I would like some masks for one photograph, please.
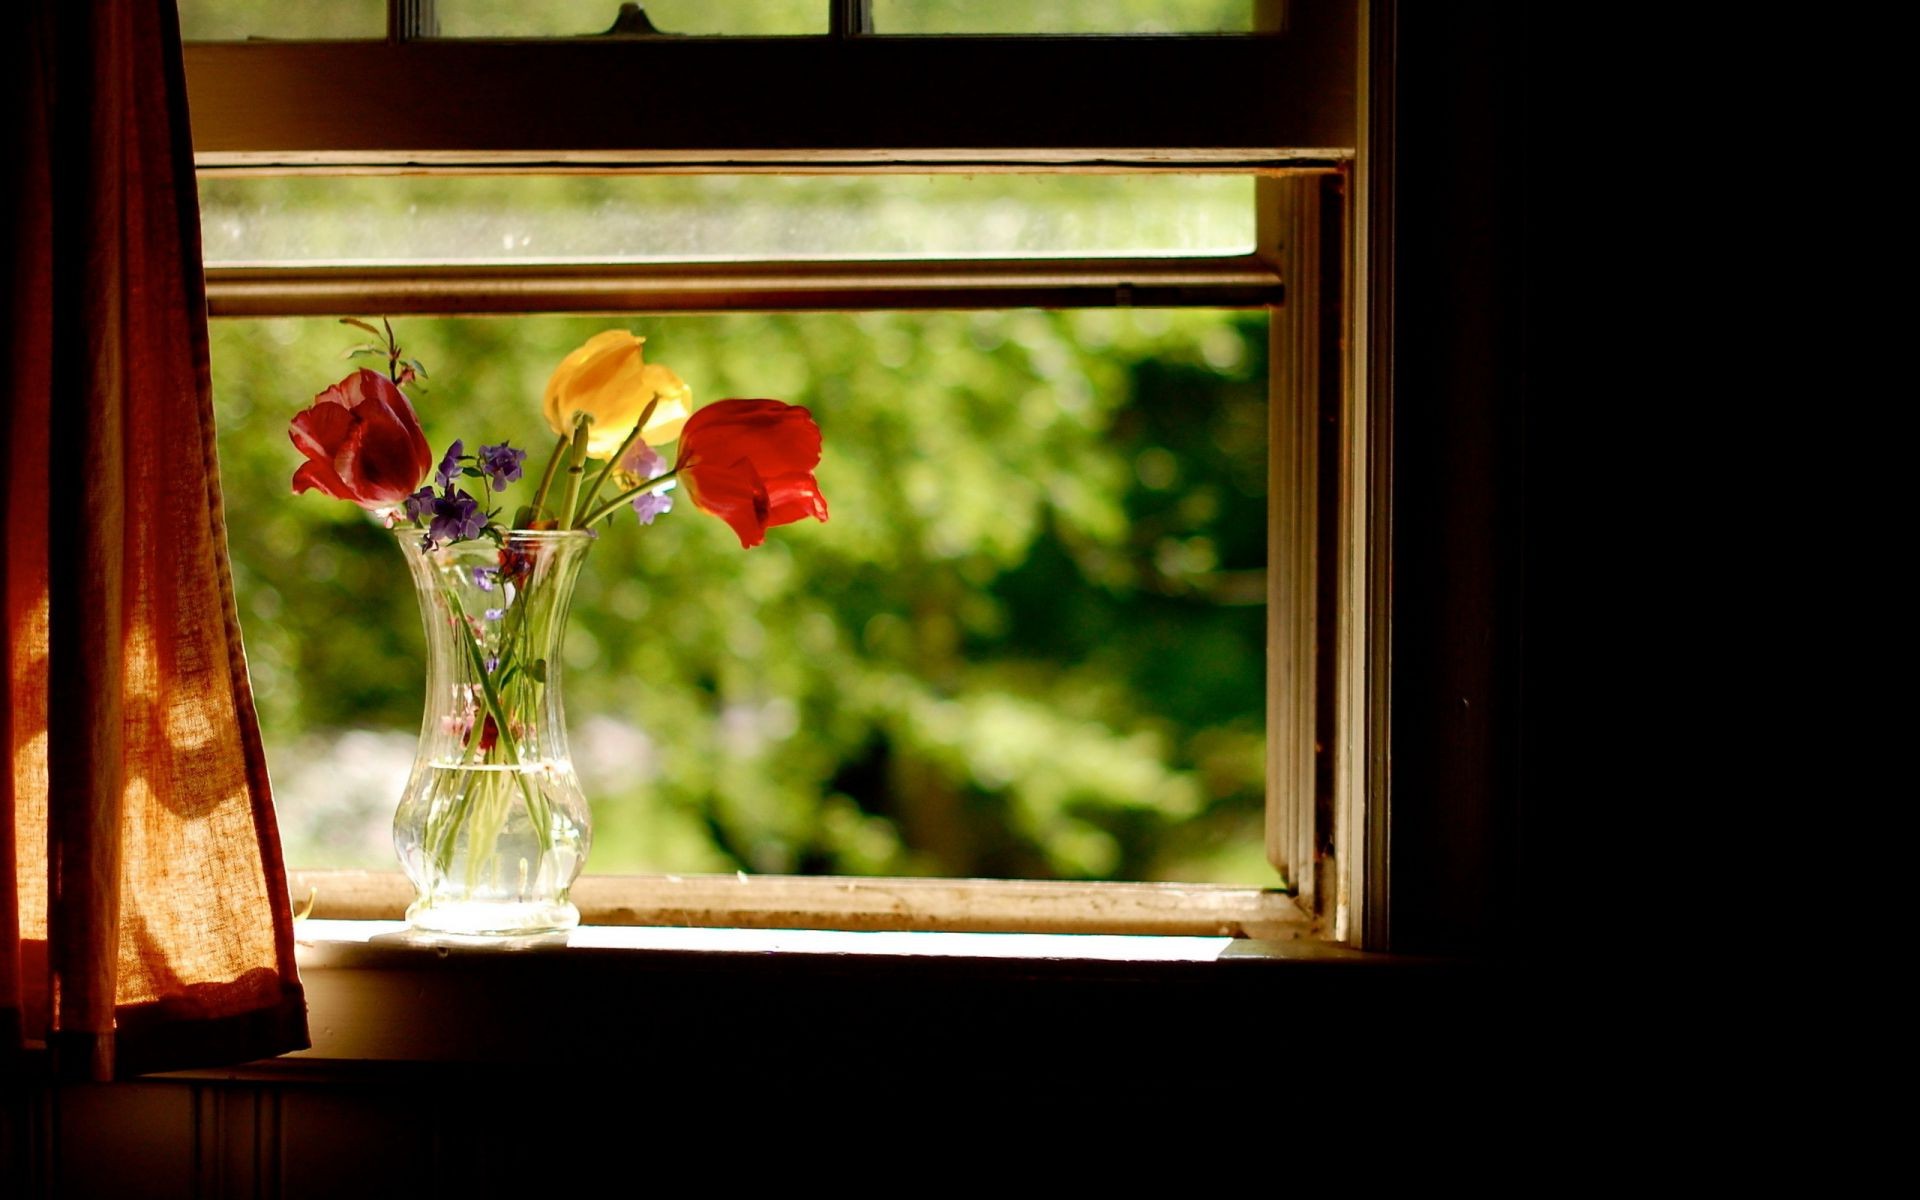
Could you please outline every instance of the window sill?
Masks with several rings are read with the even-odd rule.
[[[312,1048],[269,1062],[180,1075],[180,1079],[303,1082],[480,1079],[503,1066],[609,1078],[664,1072],[705,1079],[752,1076],[920,1079],[993,1070],[1093,1072],[1196,1069],[1195,1050],[1268,1015],[1317,1013],[1402,1026],[1450,1011],[1487,976],[1477,965],[1362,953],[1321,940],[1292,897],[1277,891],[1178,885],[773,877],[587,877],[574,891],[587,923],[569,933],[497,942],[420,938],[399,919],[412,893],[398,873],[291,872],[296,898],[313,912],[296,923],[297,960],[309,1002]]]
[[[1185,1062],[1197,1039],[1215,1039],[1244,1017],[1282,1012],[1361,1013],[1371,1004],[1427,1010],[1481,973],[1469,965],[1366,954],[1307,938],[1283,942],[1221,937],[660,928],[585,926],[565,934],[495,944],[428,942],[393,922],[307,919],[297,926],[299,967],[309,1000],[313,1047],[278,1060],[176,1076],[204,1080],[325,1081],[483,1073],[504,1066],[593,1075],[655,1071],[776,1070],[800,1075],[975,1073],[987,1062],[1054,1065],[1070,1059]]]

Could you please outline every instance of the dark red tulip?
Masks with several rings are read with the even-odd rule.
[[[308,460],[292,476],[292,491],[297,494],[314,487],[327,495],[372,509],[401,503],[418,488],[432,466],[432,455],[418,420],[403,392],[385,376],[364,368],[318,395],[312,405],[292,418],[290,440]]]

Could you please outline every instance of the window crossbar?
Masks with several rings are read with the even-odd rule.
[[[396,315],[452,315],[485,313],[803,311],[1122,307],[1276,307],[1285,295],[1278,269],[1258,255],[1210,259],[987,260],[585,265],[244,267],[211,265],[206,273],[210,313],[223,317],[324,316],[376,311]]]

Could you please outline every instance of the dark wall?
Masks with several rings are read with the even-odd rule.
[[[1542,188],[1548,159],[1543,86],[1554,67],[1539,56],[1551,35],[1537,14],[1516,3],[1379,4],[1374,53],[1393,60],[1392,467],[1391,802],[1391,946],[1398,951],[1523,953],[1542,944],[1542,898],[1532,890],[1541,851],[1534,822],[1553,782],[1541,759],[1535,576],[1546,547],[1535,504],[1537,474],[1559,469],[1541,457],[1542,305],[1550,289]]]

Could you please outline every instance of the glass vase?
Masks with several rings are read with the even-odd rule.
[[[561,654],[572,590],[593,535],[583,531],[514,531],[498,544],[485,538],[429,549],[417,528],[394,531],[411,571],[427,635],[426,708],[411,776],[393,821],[396,850],[417,894],[406,915],[414,928],[436,934],[514,936],[568,929],[579,923],[569,892],[587,857],[591,840],[590,812],[571,761],[562,700]]]

